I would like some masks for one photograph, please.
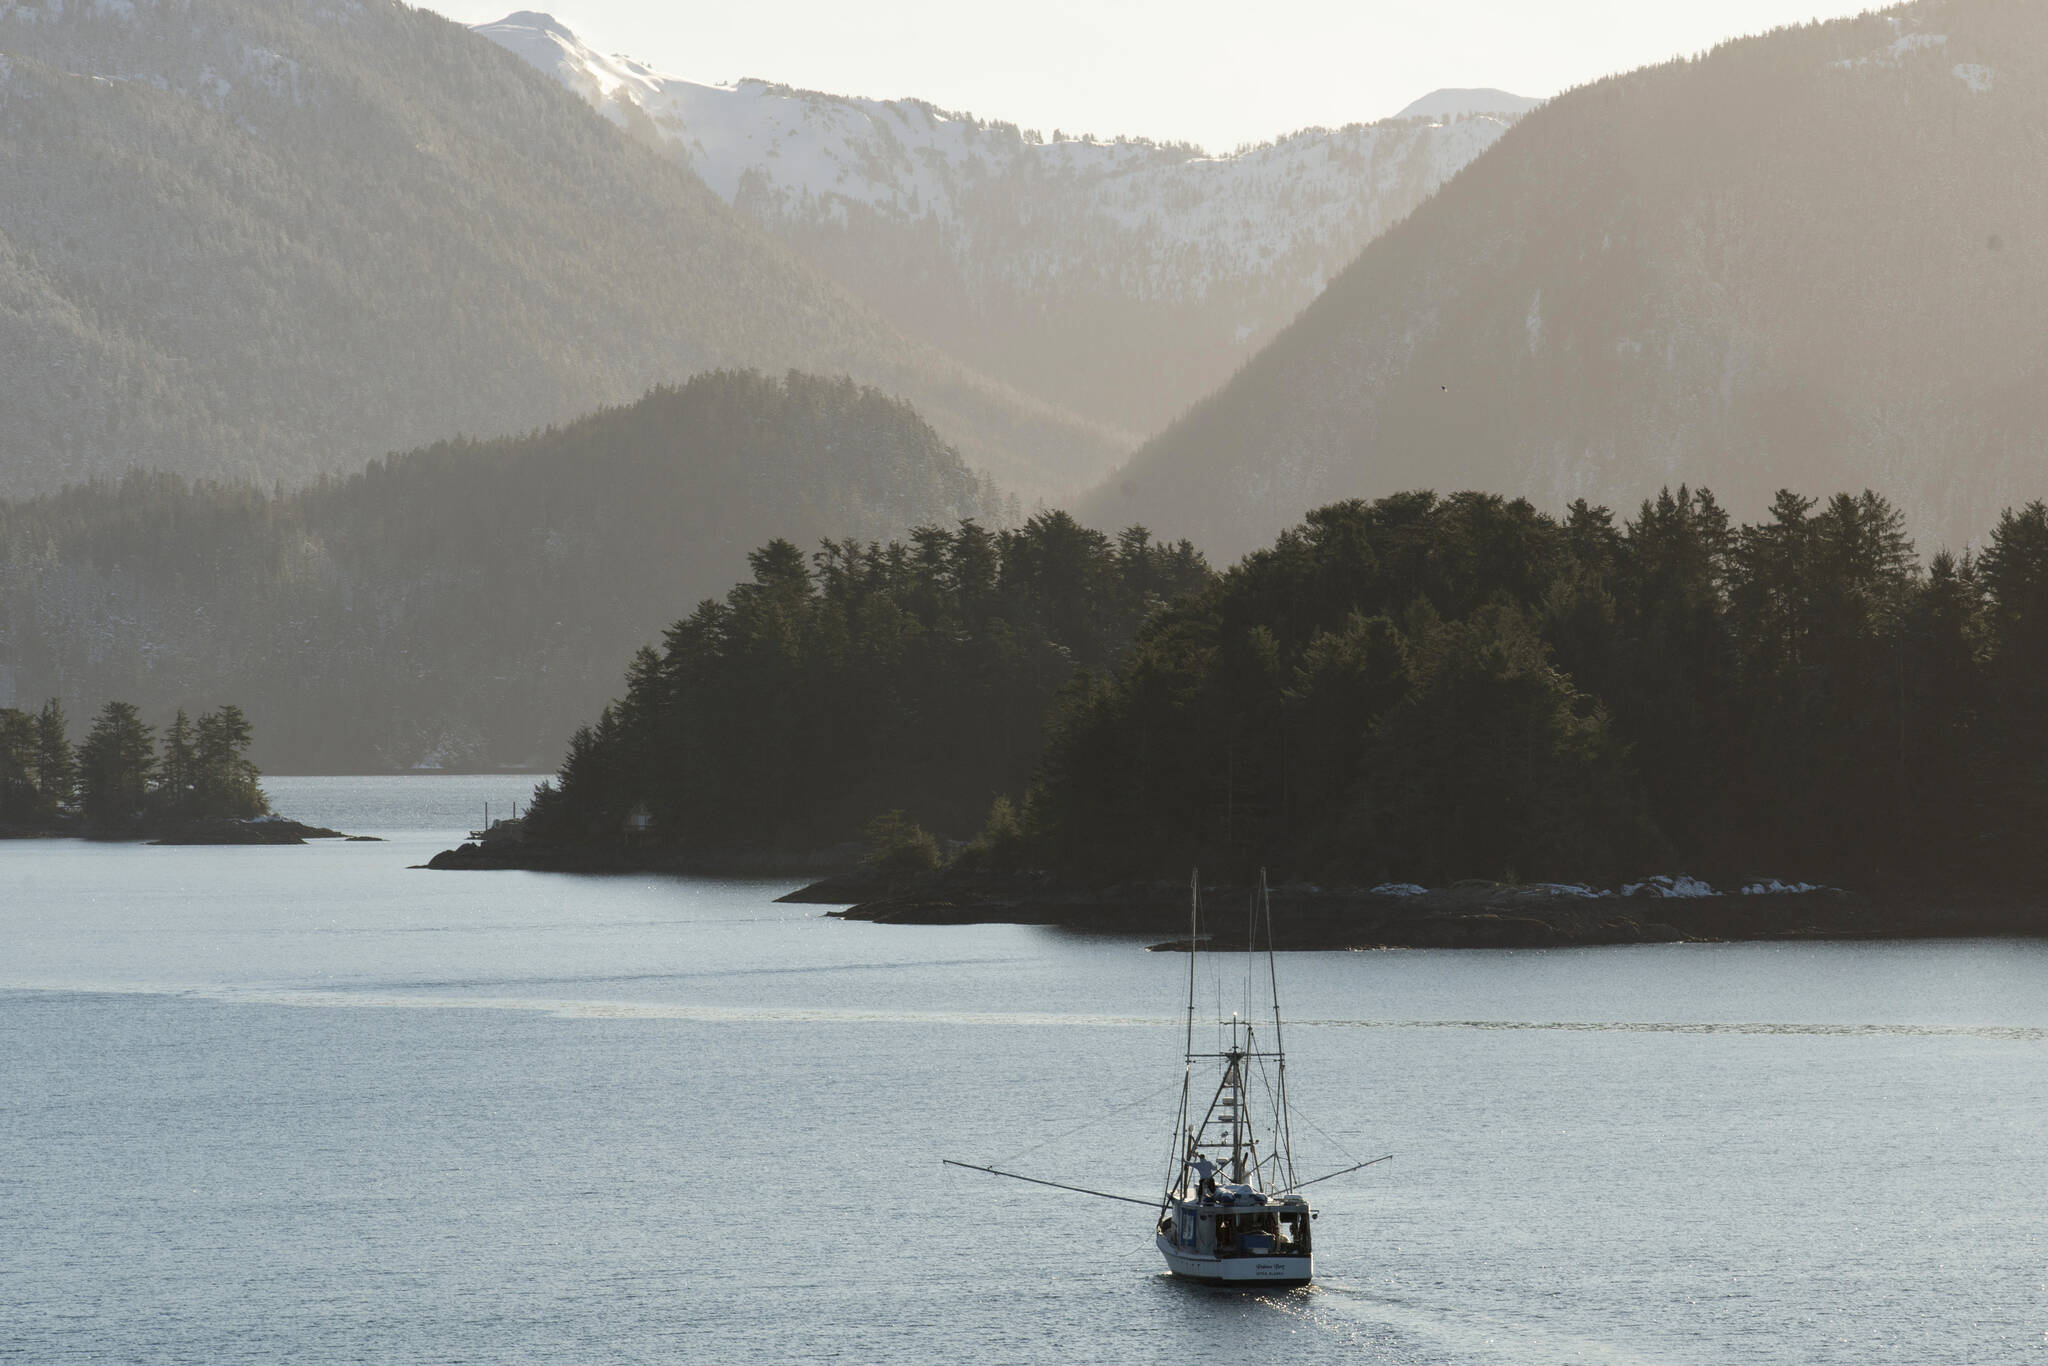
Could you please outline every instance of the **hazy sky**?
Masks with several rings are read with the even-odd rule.
[[[544,0],[540,3],[599,50],[626,53],[674,74],[711,82],[758,76],[837,93],[922,97],[944,106],[1051,131],[1191,139],[1217,151],[1314,124],[1333,125],[1382,117],[1442,86],[1489,86],[1543,96],[1610,73],[1705,49],[1723,38],[1868,7],[1836,0],[1360,0],[1034,0],[997,7],[968,0],[782,0],[681,5],[671,0]],[[429,0],[428,6],[468,24],[500,18],[511,0]]]

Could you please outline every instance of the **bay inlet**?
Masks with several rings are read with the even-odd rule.
[[[1322,1189],[1317,1286],[1255,1299],[1191,1293],[1160,1275],[1146,1211],[1043,1192],[993,1198],[985,1180],[938,1167],[944,1153],[1115,1190],[1155,1188],[1172,1097],[1145,1098],[1180,1056],[1186,959],[1046,927],[869,925],[774,901],[796,883],[496,872],[449,878],[411,869],[531,782],[526,778],[268,779],[283,814],[387,841],[284,848],[173,848],[20,840],[0,850],[0,1278],[8,1307],[0,1358],[39,1362],[943,1360],[1126,1362],[1224,1357],[1309,1361],[1955,1363],[2028,1359],[2048,1331],[2039,1158],[2048,1135],[2048,946],[2031,940],[1287,954],[1290,1062],[1305,1166],[1392,1151],[1395,1161]],[[1203,984],[1227,1015],[1237,974]]]

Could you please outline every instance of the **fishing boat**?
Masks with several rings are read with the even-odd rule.
[[[1243,1010],[1216,1021],[1216,1046],[1197,1050],[1197,989],[1204,936],[1199,877],[1190,877],[1189,988],[1180,1104],[1172,1137],[1163,1194],[1153,1201],[1030,1176],[995,1166],[941,1159],[946,1164],[1099,1198],[1151,1206],[1156,1212],[1155,1243],[1174,1277],[1209,1287],[1267,1291],[1307,1285],[1313,1278],[1313,1209],[1301,1189],[1388,1160],[1391,1155],[1356,1163],[1303,1182],[1296,1177],[1269,892],[1262,871],[1247,926]],[[1270,997],[1270,1033],[1250,1016],[1255,993]],[[1213,1092],[1207,1088],[1210,1070],[1221,1067]],[[1259,973],[1261,935],[1264,943],[1263,974]]]
[[[1246,1014],[1232,1013],[1215,1050],[1196,1050],[1197,966],[1202,942],[1199,880],[1191,879],[1188,999],[1183,1085],[1155,1241],[1172,1275],[1206,1285],[1237,1288],[1283,1288],[1307,1285],[1313,1277],[1312,1225],[1317,1214],[1297,1188],[1286,1087],[1287,1079],[1269,896],[1262,873],[1247,932],[1247,1006],[1256,974],[1258,932],[1264,930],[1266,976],[1272,1011],[1270,1041]],[[1197,1069],[1220,1066],[1220,1078],[1204,1104],[1197,1086]]]

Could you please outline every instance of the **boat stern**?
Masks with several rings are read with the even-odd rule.
[[[1155,1233],[1155,1242],[1173,1276],[1213,1287],[1247,1289],[1283,1289],[1307,1284],[1313,1279],[1313,1262],[1309,1239],[1310,1212],[1305,1201],[1297,1197],[1259,1206],[1186,1199],[1171,1199]]]

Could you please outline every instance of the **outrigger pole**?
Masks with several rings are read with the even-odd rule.
[[[1390,1160],[1396,1155],[1388,1154],[1364,1162],[1289,1186],[1281,1193],[1289,1193],[1323,1181]]]
[[[942,1158],[942,1165],[948,1165],[1077,1193],[1155,1208],[1159,1207],[1160,1201],[1128,1197],[1021,1175],[990,1167],[964,1163]]]

